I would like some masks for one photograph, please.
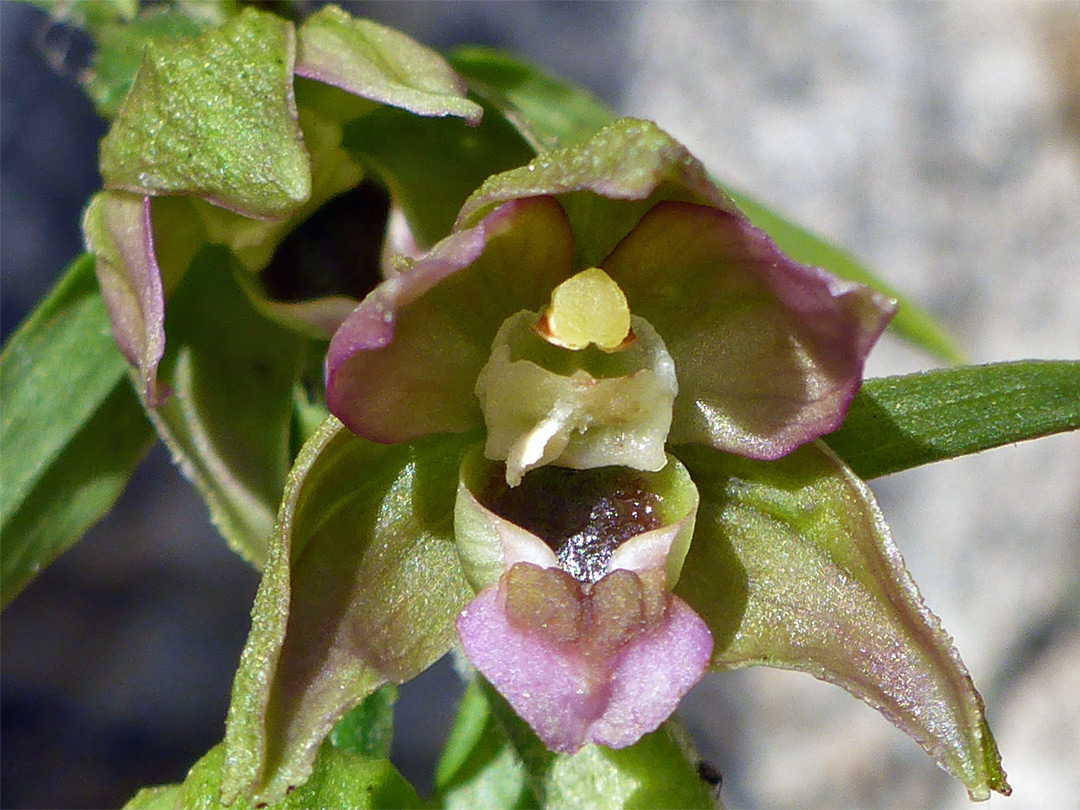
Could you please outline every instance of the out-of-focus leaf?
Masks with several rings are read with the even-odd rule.
[[[758,664],[802,671],[836,684],[873,706],[924,747],[942,768],[961,781],[974,799],[988,798],[991,790],[1010,793],[978,691],[938,619],[926,608],[894,544],[870,490],[822,442],[814,442],[775,462],[758,462],[688,444],[673,450],[690,471],[701,495],[694,538],[676,591],[709,625],[714,637],[713,669],[723,670]]]
[[[92,258],[84,255],[73,262],[48,296],[10,338],[0,355],[0,536],[0,592],[5,606],[38,571],[73,543],[111,507],[155,437],[129,382],[126,363],[114,344],[106,311],[94,277]]]
[[[135,80],[102,144],[100,168],[106,187],[147,195],[179,193],[195,195],[233,211],[254,217],[279,218],[293,213],[311,195],[311,168],[298,123],[292,87],[296,36],[291,24],[272,14],[250,6],[225,24],[191,40],[148,42]]]
[[[540,152],[575,144],[586,140],[615,118],[615,114],[591,94],[553,79],[534,66],[493,50],[468,47],[452,52],[449,57],[451,63],[468,82],[474,91],[510,121],[535,150]],[[843,250],[814,235],[745,194],[719,183],[754,225],[768,233],[782,251],[801,263],[822,267],[838,276],[862,283],[898,301],[899,312],[890,325],[895,334],[932,355],[949,362],[961,362],[963,358],[953,339],[930,315],[880,280]]]
[[[292,470],[253,613],[253,624],[236,677],[226,731],[227,764],[223,780],[224,800],[255,794],[256,802],[275,802],[310,775],[319,745],[342,715],[384,683],[400,683],[415,676],[447,651],[455,638],[453,620],[472,593],[460,568],[453,539],[453,507],[456,491],[456,471],[465,447],[476,436],[442,436],[411,444],[381,445],[359,439],[331,417],[303,448]]]
[[[685,734],[675,721],[669,721],[631,746],[617,750],[590,744],[573,755],[551,753],[500,695],[486,682],[481,681],[480,690],[501,732],[522,763],[525,786],[531,794],[523,797],[521,806],[531,806],[531,800],[537,800],[543,808],[613,808],[713,808],[715,804],[710,788],[698,775],[697,758]],[[504,771],[499,776],[503,790],[510,788],[509,774]]]
[[[152,7],[133,20],[106,24],[91,30],[95,48],[90,68],[79,77],[87,93],[101,117],[114,118],[130,87],[140,63],[145,45],[149,42],[162,42],[191,39],[201,34],[206,26],[174,6]]]
[[[448,57],[450,63],[467,82],[471,90],[501,113],[512,124],[536,152],[570,146],[586,140],[614,119],[615,113],[587,90],[551,77],[533,65],[504,52],[484,47],[466,46],[453,50]]]
[[[135,17],[138,10],[138,0],[32,0],[32,4],[47,12],[56,22],[71,24],[92,32],[101,27],[118,21],[130,21]]]
[[[435,784],[439,805],[450,810],[524,810],[539,807],[536,798],[525,782],[524,766],[492,713],[488,702],[477,683],[473,681],[467,687],[435,771]]]
[[[840,277],[864,284],[898,301],[898,310],[889,327],[896,335],[933,356],[950,363],[963,362],[963,354],[952,337],[926,312],[893,288],[879,279],[847,252],[818,237],[748,196],[725,186],[726,191],[754,225],[767,232],[781,250],[799,262],[824,268]]]
[[[331,745],[348,753],[385,757],[389,756],[393,735],[394,706],[398,696],[397,688],[392,684],[387,684],[376,690],[339,720],[332,730],[328,738]]]
[[[388,107],[377,110],[346,125],[342,145],[357,159],[377,173],[403,211],[420,246],[426,248],[449,232],[464,201],[489,175],[527,163],[533,153],[514,129],[498,116],[488,116],[476,127],[455,119],[421,119],[407,112]]]
[[[479,105],[467,99],[461,82],[441,56],[401,32],[370,20],[352,17],[340,8],[329,5],[307,18],[298,31],[297,75],[336,86],[353,94],[424,116],[461,116],[474,125],[480,121],[482,111]]]
[[[352,810],[380,810],[384,808],[425,808],[415,791],[386,758],[356,754],[325,745],[320,750],[311,778],[279,801],[268,806],[282,810],[308,810],[312,808],[348,808]],[[187,810],[224,810],[219,794],[226,747],[218,744],[192,767],[182,784],[141,789],[125,806],[125,810],[164,810],[168,808],[183,808]],[[232,810],[252,810],[256,805],[242,797],[227,806]]]
[[[1019,361],[938,370],[866,380],[852,403],[842,426],[824,439],[860,477],[867,479],[938,461],[1056,433],[1080,429],[1080,361]]]
[[[207,246],[197,255],[169,305],[166,323],[170,341],[160,371],[174,393],[163,405],[151,411],[151,417],[185,476],[195,484],[209,507],[211,518],[230,546],[255,566],[261,568],[291,459],[289,439],[293,408],[293,392],[300,370],[304,340],[260,315],[236,281],[237,263],[226,249]]]

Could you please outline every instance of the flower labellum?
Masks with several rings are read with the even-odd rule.
[[[456,626],[467,657],[502,694],[552,751],[573,752],[588,742],[623,748],[659,726],[706,669],[714,644],[704,622],[682,600],[669,593],[691,540],[697,492],[681,464],[673,459],[660,473],[645,473],[619,466],[578,472],[550,466],[528,473],[518,487],[507,487],[498,466],[473,454],[465,456],[455,516],[455,535],[473,585],[487,584],[459,615]]]

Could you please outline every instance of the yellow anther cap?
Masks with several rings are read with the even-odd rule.
[[[613,351],[622,347],[631,335],[631,317],[626,297],[616,282],[602,270],[594,267],[580,272],[560,284],[553,290],[549,305],[543,313],[536,330],[548,341],[561,347],[574,350],[582,349],[592,343],[604,351]]]

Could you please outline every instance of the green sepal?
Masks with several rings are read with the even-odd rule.
[[[386,758],[352,753],[325,744],[320,750],[311,778],[278,802],[257,805],[242,797],[225,806],[219,794],[225,760],[225,745],[219,744],[213,748],[193,766],[182,783],[141,789],[125,806],[125,810],[169,810],[181,808],[185,810],[251,810],[255,807],[279,808],[283,810],[306,810],[310,808],[348,808],[352,810],[378,810],[382,808],[424,808],[425,804],[410,784],[403,778]]]
[[[444,753],[436,769],[436,787],[443,807],[483,810],[504,807],[531,808],[653,808],[715,808],[716,801],[709,786],[698,776],[698,759],[686,735],[676,721],[670,720],[629,747],[617,750],[589,744],[575,754],[552,754],[489,683],[479,680],[468,687]]]
[[[923,602],[869,489],[821,441],[803,446],[779,461],[763,462],[744,459],[699,446],[685,445],[673,450],[690,471],[701,495],[695,533],[681,579],[675,590],[708,624],[715,642],[712,667],[716,671],[761,664],[806,672],[842,687],[875,708],[920,744],[942,768],[962,782],[973,799],[986,799],[992,791],[1010,793],[980,697],[948,634]]]
[[[824,439],[861,478],[868,479],[930,463],[1056,433],[1080,429],[1080,361],[1038,361],[1030,360],[936,370],[864,381],[841,427]]]
[[[451,65],[467,82],[471,90],[505,117],[536,152],[574,145],[585,141],[617,117],[615,112],[587,90],[549,76],[533,65],[512,55],[495,49],[476,46],[463,46],[447,54]]]
[[[553,79],[534,66],[494,50],[468,47],[450,53],[449,61],[469,83],[472,90],[502,114],[538,152],[581,144],[615,119],[615,113],[591,94]],[[930,315],[876,277],[844,251],[774,212],[751,197],[720,183],[736,206],[758,227],[767,232],[780,249],[797,261],[824,268],[840,277],[862,283],[899,302],[899,311],[889,327],[896,335],[936,357],[951,363],[961,362],[963,357],[954,340]]]
[[[299,375],[305,340],[260,315],[235,279],[243,271],[226,248],[206,246],[196,256],[169,304],[166,320],[167,348],[160,369],[162,379],[174,392],[162,405],[148,412],[185,476],[196,486],[208,506],[212,521],[232,548],[256,567],[262,566],[291,459],[289,440],[293,409],[293,390]]]
[[[256,802],[275,802],[310,775],[320,742],[329,734],[335,722],[382,684],[407,681],[442,656],[455,640],[454,618],[473,593],[460,569],[453,541],[452,518],[457,468],[464,449],[476,435],[434,437],[410,444],[381,445],[359,439],[331,417],[303,448],[291,472],[253,612],[253,624],[236,677],[226,731],[227,763],[222,784],[225,801],[254,794]]]
[[[148,41],[137,76],[110,131],[102,141],[100,167],[106,186],[146,195],[191,194],[241,214],[264,219],[288,216],[307,200],[311,192],[311,167],[299,127],[292,88],[296,36],[291,24],[267,12],[249,7],[228,22],[190,41]]]
[[[661,201],[683,201],[734,212],[735,206],[707,176],[703,166],[682,146],[653,122],[626,118],[617,120],[595,134],[589,141],[572,147],[542,152],[526,165],[490,177],[464,203],[455,226],[459,229],[472,226],[504,201],[555,194],[566,211],[575,237],[573,267],[578,270],[598,265],[650,209]]]
[[[72,262],[49,294],[11,336],[0,355],[0,530],[0,601],[5,607],[38,572],[72,544],[113,505],[133,471],[155,439],[127,376],[127,363],[114,344],[104,303],[95,280],[92,257],[84,254]]]
[[[420,116],[459,116],[474,125],[481,120],[482,107],[467,98],[460,80],[441,56],[401,32],[367,19],[353,17],[337,6],[327,5],[304,20],[298,31],[297,74],[333,85],[361,97],[405,110]]]

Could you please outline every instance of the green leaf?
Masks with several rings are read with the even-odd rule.
[[[160,376],[173,390],[173,396],[149,414],[185,476],[195,484],[209,507],[211,518],[230,546],[256,567],[262,566],[290,463],[289,439],[293,408],[293,396],[305,345],[303,339],[259,314],[234,278],[240,269],[228,250],[206,246],[195,258],[169,305],[166,321],[168,342]]]
[[[462,205],[471,193],[490,175],[526,163],[533,153],[513,128],[498,116],[488,116],[477,126],[469,126],[462,121],[453,119],[421,119],[402,110],[382,108],[346,124],[342,145],[365,165],[376,172],[389,189],[395,202],[401,206],[417,240],[422,247],[428,247],[449,232]]]
[[[388,683],[376,690],[350,711],[334,726],[328,738],[329,742],[336,748],[351,753],[385,757],[389,756],[393,735],[394,706],[398,697],[397,687]]]
[[[325,745],[320,751],[311,778],[278,802],[268,805],[281,810],[305,810],[309,808],[348,808],[352,810],[375,810],[379,808],[421,808],[425,806],[414,790],[385,757],[364,756]],[[182,784],[141,789],[125,806],[126,810],[155,810],[169,808],[184,808],[188,810],[222,810],[224,806],[219,795],[225,756],[225,745],[217,745],[192,767]],[[251,810],[255,805],[243,797],[227,806],[234,810]]]
[[[74,542],[111,507],[154,438],[127,376],[127,364],[113,341],[105,306],[96,284],[91,256],[76,258],[53,290],[11,337],[0,355],[0,530],[0,590],[5,607],[40,570]]]
[[[1080,361],[1021,361],[929,371],[908,375],[866,380],[852,403],[842,427],[824,439],[860,477],[867,479],[1007,444],[1080,428]]]
[[[450,62],[470,84],[471,89],[505,116],[537,152],[580,144],[616,118],[614,112],[590,94],[549,77],[534,66],[493,50],[478,48],[462,48],[450,54]],[[754,225],[767,232],[781,250],[797,261],[824,268],[838,276],[865,284],[899,302],[901,308],[889,327],[900,337],[946,362],[961,362],[963,358],[953,339],[923,310],[877,278],[845,252],[774,212],[751,197],[720,183],[739,209],[743,211]]]
[[[190,41],[147,42],[140,69],[113,125],[101,144],[101,170],[106,187],[153,195],[177,193],[190,194],[247,216],[272,218],[287,216],[307,200],[311,192],[311,169],[298,124],[292,88],[296,36],[291,24],[267,12],[249,7],[224,25]]]
[[[615,118],[615,113],[589,91],[548,76],[535,66],[506,53],[486,47],[466,46],[452,51],[448,57],[452,66],[467,82],[471,90],[497,110],[509,121],[536,152],[573,145],[587,140]]]
[[[944,769],[962,782],[973,799],[986,799],[992,790],[1009,794],[997,749],[987,724],[982,700],[941,622],[927,609],[894,544],[870,490],[822,442],[814,442],[775,462],[746,460],[701,446],[685,445],[673,451],[689,469],[701,495],[694,538],[676,591],[708,624],[714,636],[713,669],[724,670],[758,664],[802,671],[841,686],[879,711],[919,743]]]
[[[336,6],[329,5],[307,18],[298,31],[297,75],[327,83],[367,99],[403,109],[420,116],[459,116],[474,124],[480,121],[482,111],[479,105],[467,99],[460,81],[441,56],[400,32],[370,20],[355,18]]]
[[[455,640],[454,619],[472,593],[461,572],[453,539],[453,510],[459,461],[465,447],[475,436],[442,436],[411,444],[380,445],[357,438],[332,417],[303,448],[290,475],[253,614],[253,626],[237,672],[226,730],[227,765],[223,783],[225,801],[254,793],[257,801],[277,802],[291,786],[303,783],[310,774],[319,745],[342,715],[384,683],[399,683],[412,678],[444,654]]]
[[[898,302],[898,311],[889,327],[900,337],[933,356],[950,363],[963,363],[963,354],[951,336],[930,315],[889,285],[881,281],[845,251],[812,234],[808,231],[746,195],[725,185],[725,190],[755,226],[765,231],[783,252],[799,262],[824,268],[836,275],[868,286]]]
[[[618,750],[590,744],[574,754],[556,754],[549,751],[526,724],[516,716],[507,702],[486,682],[480,681],[480,691],[504,738],[509,741],[524,770],[524,784],[532,794],[521,799],[521,806],[533,806],[530,800],[538,800],[541,807],[589,810],[593,808],[627,809],[634,808],[713,808],[715,804],[710,788],[698,775],[697,758],[686,735],[675,721],[670,720],[631,746]],[[499,785],[504,791],[510,787],[512,775],[504,766]],[[471,707],[474,725],[479,720],[477,708]],[[494,740],[486,741],[489,751]],[[490,770],[483,776],[492,777]]]

